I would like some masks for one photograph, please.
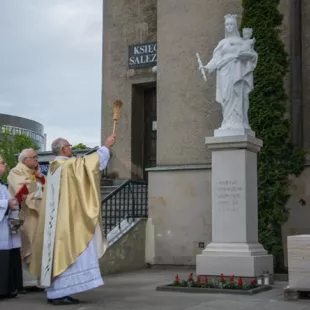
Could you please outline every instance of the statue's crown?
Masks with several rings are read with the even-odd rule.
[[[237,20],[237,14],[228,14],[224,16],[226,22],[227,19],[229,19]]]

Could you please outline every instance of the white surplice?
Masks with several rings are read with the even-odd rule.
[[[85,250],[70,267],[61,274],[55,278],[50,287],[46,289],[48,299],[53,299],[60,298],[93,289],[104,284],[103,279],[101,275],[97,253],[98,254],[96,233],[93,238]],[[97,150],[100,161],[100,171],[104,170],[106,167],[110,158],[110,154],[109,149],[104,146]],[[54,159],[68,159],[67,157],[59,156]],[[101,233],[101,230],[98,224],[96,231]]]
[[[11,197],[8,190],[6,186],[0,183],[0,250],[8,250],[18,248],[22,247],[21,246],[21,241],[20,234],[18,231],[16,234],[12,234],[10,230],[8,218],[10,216],[6,215],[5,216],[8,206],[8,202],[11,198]],[[15,213],[17,212],[13,212],[12,215]]]

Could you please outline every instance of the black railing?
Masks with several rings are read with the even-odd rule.
[[[140,181],[128,180],[113,191],[104,198],[102,200],[103,221],[105,236],[110,231],[116,226],[120,224],[124,219],[147,218],[148,216],[148,184],[144,181]]]

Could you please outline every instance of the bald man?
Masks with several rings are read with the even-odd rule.
[[[7,179],[9,191],[13,198],[25,183],[29,192],[21,204],[21,208],[24,214],[25,220],[21,230],[21,238],[22,242],[21,249],[21,255],[23,266],[23,282],[25,288],[38,288],[38,278],[33,276],[28,272],[30,260],[32,252],[32,247],[37,228],[40,208],[41,204],[43,188],[45,181],[44,175],[41,172],[36,151],[32,149],[25,149],[19,154],[18,163],[10,172]]]

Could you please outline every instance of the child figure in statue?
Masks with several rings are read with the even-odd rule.
[[[241,53],[244,52],[253,52],[254,50],[255,38],[251,39],[253,32],[252,28],[243,28],[242,31],[243,41],[244,41],[242,46]]]

